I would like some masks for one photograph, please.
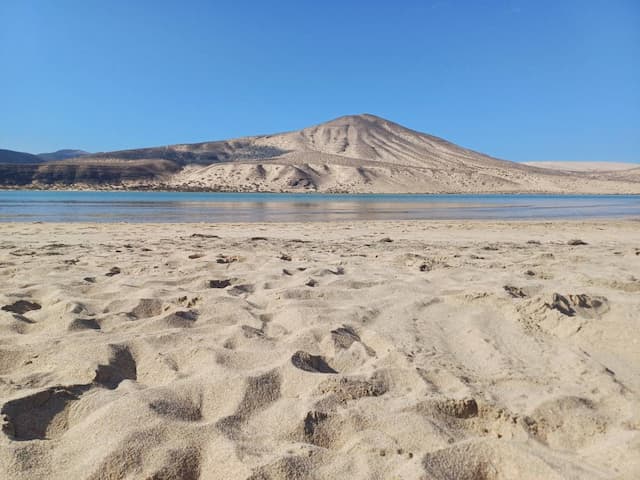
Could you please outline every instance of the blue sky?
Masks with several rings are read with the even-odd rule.
[[[467,147],[510,160],[587,160],[640,161],[640,4],[637,0],[489,1],[262,1],[0,0],[0,147],[32,152],[71,148],[99,151],[219,139],[297,129],[347,114],[371,112],[420,131],[437,135]]]

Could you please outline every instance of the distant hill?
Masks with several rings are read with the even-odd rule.
[[[64,160],[79,157],[90,153],[82,150],[70,149],[63,149],[54,152],[37,154],[38,157],[45,161],[51,161]]]
[[[608,172],[635,169],[640,168],[640,163],[607,162],[587,161],[540,161],[538,162],[525,162],[526,165],[549,169],[582,172]]]
[[[39,157],[35,155],[27,153],[14,151],[10,150],[0,149],[0,163],[11,164],[20,164],[41,163],[43,160]]]
[[[363,114],[345,116],[297,131],[192,144],[183,144],[92,154],[48,162],[23,168],[0,164],[0,184],[37,186],[86,184],[108,189],[115,185],[131,188],[219,191],[232,191],[373,193],[640,193],[640,177],[636,171],[604,172],[579,172],[547,169],[498,159],[454,144],[438,137],[415,131],[374,115]]]
[[[90,153],[82,150],[64,149],[49,153],[33,154],[3,149],[0,149],[0,163],[11,164],[31,164],[55,161],[65,160],[79,157]]]

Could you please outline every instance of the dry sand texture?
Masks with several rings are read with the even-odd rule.
[[[0,224],[0,405],[3,421],[0,437],[0,478],[15,479],[398,479],[631,479],[640,478],[640,223],[631,222],[495,223],[410,222],[279,225],[176,225]]]

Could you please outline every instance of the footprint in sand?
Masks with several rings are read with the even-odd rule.
[[[4,311],[15,313],[21,315],[30,311],[42,309],[41,305],[37,303],[24,300],[19,300],[9,305],[4,305],[1,309]]]
[[[113,267],[104,275],[110,277],[117,275],[121,273],[121,269],[118,267]]]
[[[193,326],[197,319],[199,315],[194,311],[189,310],[185,311],[177,311],[168,315],[162,319],[167,326],[177,328],[188,328]]]
[[[265,409],[281,397],[281,387],[282,379],[276,369],[254,377],[249,377],[247,380],[243,397],[233,414],[229,416],[221,418],[216,424],[216,428],[229,438],[236,439],[241,435],[243,425],[246,424],[255,413]]]
[[[345,350],[350,348],[352,344],[358,342],[362,345],[369,356],[375,356],[375,351],[364,343],[352,327],[345,325],[343,326],[331,331],[331,335],[336,349],[341,349]]]
[[[136,319],[143,319],[153,317],[159,315],[163,312],[163,303],[158,299],[142,298],[139,302],[137,306],[130,312],[130,316]]]
[[[202,419],[202,397],[192,398],[188,396],[180,395],[170,391],[159,391],[154,394],[158,396],[149,402],[149,408],[158,415],[162,417],[168,418],[173,420],[194,422]]]
[[[241,329],[243,333],[243,335],[247,338],[265,338],[265,334],[263,330],[247,325],[241,325]]]
[[[30,395],[10,401],[4,404],[0,412],[5,418],[5,422],[2,427],[4,433],[15,440],[23,441],[40,439],[44,440],[59,437],[67,428],[65,417],[69,404],[79,399],[82,394],[91,387],[87,385],[65,386],[52,387]]]
[[[136,362],[127,346],[120,345],[112,345],[110,358],[107,364],[97,366],[93,383],[67,386],[54,386],[26,396],[5,403],[0,411],[5,419],[2,429],[5,434],[18,441],[33,440],[45,440],[60,437],[69,427],[67,420],[67,413],[71,405],[80,399],[83,394],[93,388],[100,387],[114,389],[125,379],[135,380],[137,376],[136,371]]]
[[[255,291],[255,287],[253,285],[249,284],[239,284],[241,285],[236,285],[232,287],[232,288],[228,290],[228,293],[235,296],[239,296],[245,294],[250,294],[254,292]]]
[[[322,356],[312,355],[303,351],[297,351],[292,355],[291,360],[292,363],[295,367],[304,371],[315,373],[339,373],[331,367]]]
[[[577,314],[587,317],[597,316],[609,310],[608,302],[606,298],[601,296],[596,296],[592,297],[585,294],[569,295],[565,296],[554,292],[551,303],[544,303],[547,308],[557,310],[567,316],[574,316]]]
[[[222,289],[227,287],[231,285],[231,280],[229,279],[223,279],[221,280],[208,280],[206,284],[208,289],[209,288]]]
[[[506,285],[502,288],[513,298],[523,298],[527,297],[527,295],[523,290],[523,289],[518,287],[507,285]]]
[[[69,332],[70,331],[97,330],[100,330],[101,328],[100,324],[94,319],[82,319],[78,318],[73,320],[68,327]]]
[[[129,347],[122,345],[110,345],[111,352],[109,360],[106,365],[98,365],[95,373],[94,382],[97,384],[110,389],[115,389],[124,380],[137,380],[137,363]]]

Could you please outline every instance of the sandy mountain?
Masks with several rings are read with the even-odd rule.
[[[245,137],[231,140],[148,148],[95,154],[34,167],[30,177],[22,172],[24,181],[42,184],[62,183],[111,185],[116,184],[140,188],[163,188],[192,190],[253,191],[386,192],[436,193],[441,192],[543,192],[640,193],[640,181],[637,175],[598,176],[592,173],[557,171],[501,160],[461,147],[439,138],[415,131],[373,115],[364,114],[341,117],[325,123],[296,131],[272,135]],[[10,169],[0,167],[0,183],[11,183]]]
[[[239,148],[233,149],[233,142],[224,142],[225,151],[233,150],[229,159],[221,159],[206,167],[189,166],[169,180],[169,185],[234,190],[288,191],[305,190],[336,192],[566,192],[618,193],[623,192],[640,192],[640,184],[637,177],[600,178],[589,174],[559,172],[497,159],[456,145],[440,138],[415,131],[376,116],[366,114],[343,117],[298,131],[260,137],[251,137],[237,140]],[[202,145],[202,152],[209,146],[220,148],[220,143]],[[244,155],[251,150],[267,154]],[[186,144],[175,148],[189,149]],[[241,152],[241,158],[232,158]]]

